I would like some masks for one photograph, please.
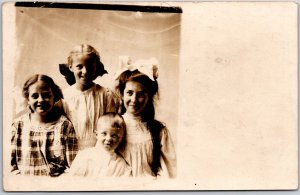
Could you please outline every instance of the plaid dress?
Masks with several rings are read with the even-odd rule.
[[[12,171],[19,171],[23,175],[34,175],[57,176],[64,172],[64,170],[70,166],[76,155],[78,150],[77,138],[72,124],[63,114],[58,120],[44,127],[38,126],[34,124],[30,121],[30,114],[25,114],[16,120],[13,124],[11,144],[12,148],[11,155],[11,163]]]

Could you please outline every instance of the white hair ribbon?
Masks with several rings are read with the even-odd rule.
[[[132,71],[137,70],[149,77],[151,80],[155,81],[156,78],[157,80],[158,74],[158,60],[155,58],[151,58],[147,60],[143,60],[143,59],[132,62],[131,58],[128,56],[119,56],[119,66],[118,70],[115,75],[116,78],[121,75],[124,71],[128,70]]]

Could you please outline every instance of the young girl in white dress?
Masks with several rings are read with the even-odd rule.
[[[100,116],[107,112],[117,112],[118,107],[115,103],[114,96],[110,90],[94,83],[93,80],[108,72],[104,69],[104,65],[101,63],[99,54],[92,46],[85,44],[76,46],[70,53],[67,64],[60,64],[60,72],[65,76],[66,80],[71,86],[63,91],[65,98],[63,102],[63,107],[65,112],[72,122],[79,140],[79,150],[95,146],[96,140],[96,127],[98,119]]]
[[[97,142],[96,146],[92,148],[88,148],[80,151],[76,157],[73,163],[69,173],[70,176],[78,176],[96,179],[94,178],[115,177],[122,177],[131,175],[131,170],[129,166],[123,158],[116,151],[117,147],[121,146],[124,142],[125,130],[125,123],[123,118],[119,114],[111,113],[107,113],[100,117],[98,121],[97,130]]]
[[[61,90],[53,81],[49,76],[37,74],[30,77],[25,83],[23,89],[23,96],[27,101],[29,109],[29,112],[21,116],[14,121],[13,126],[11,144],[12,144],[11,163],[12,173],[24,175],[51,176],[58,176],[69,168],[77,153],[78,148],[76,135],[72,123],[53,105],[63,97]]]
[[[121,70],[116,74],[118,83],[116,88],[122,98],[122,111],[126,126],[126,145],[122,152],[125,159],[131,166],[133,177],[154,176],[152,177],[165,176],[172,178],[176,176],[176,156],[170,133],[164,124],[155,119],[154,96],[158,93],[157,72],[157,60],[143,60],[133,63],[129,60],[124,59],[121,63]]]

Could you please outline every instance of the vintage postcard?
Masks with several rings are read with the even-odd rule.
[[[119,191],[174,190],[288,190],[298,189],[298,72],[298,47],[297,4],[293,2],[98,2],[91,3],[50,2],[8,2],[3,5],[3,178],[4,191]]]

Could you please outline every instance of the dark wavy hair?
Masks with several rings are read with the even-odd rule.
[[[153,157],[152,161],[150,165],[152,171],[155,176],[157,176],[159,171],[161,167],[160,159],[161,153],[161,139],[160,135],[162,130],[164,126],[160,121],[155,120],[155,115],[154,98],[157,94],[158,97],[158,84],[156,80],[154,81],[144,74],[136,70],[132,71],[128,70],[122,73],[117,79],[116,91],[123,97],[125,88],[128,81],[134,81],[139,83],[143,85],[147,89],[148,93],[148,100],[147,104],[141,114],[142,121],[146,123],[149,130],[151,134],[153,146]],[[126,111],[123,100],[122,102],[121,114],[124,114]]]
[[[36,74],[32,76],[25,82],[25,83],[23,87],[22,93],[24,98],[29,99],[29,87],[39,81],[41,81],[46,84],[46,85],[50,87],[54,96],[54,101],[56,102],[63,98],[63,94],[59,86],[55,84],[52,78],[46,75],[40,74]]]
[[[98,76],[102,76],[107,73],[102,62],[100,60],[100,56],[98,52],[95,48],[90,45],[86,44],[80,44],[82,45],[75,46],[71,52],[70,53],[67,59],[67,63],[61,64],[59,64],[59,68],[60,72],[65,78],[67,82],[69,85],[73,85],[75,82],[75,77],[73,73],[69,68],[72,65],[73,61],[73,57],[79,54],[83,54],[89,56],[89,58],[94,60],[96,64],[95,77],[92,79],[96,79]]]

